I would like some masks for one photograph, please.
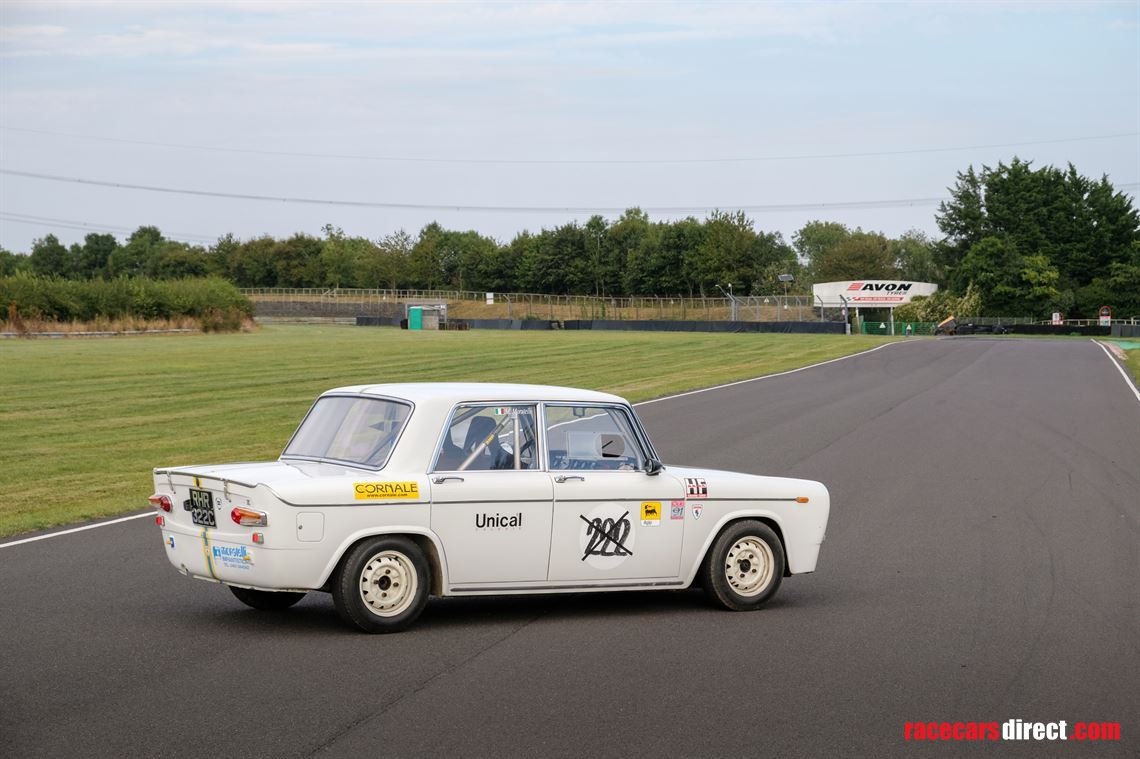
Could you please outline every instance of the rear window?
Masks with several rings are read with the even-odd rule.
[[[386,399],[339,396],[330,396],[319,399],[301,425],[282,456],[352,463],[372,468],[382,467],[386,462],[411,411],[410,404]]]

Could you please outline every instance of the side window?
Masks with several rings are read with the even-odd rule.
[[[434,467],[435,471],[527,470],[537,468],[537,435],[535,406],[521,405],[500,406],[490,405],[465,405],[457,408],[449,422]]]
[[[547,444],[550,454],[550,470],[640,470],[646,457],[624,413],[619,409],[601,406],[557,406],[547,405],[546,410]]]

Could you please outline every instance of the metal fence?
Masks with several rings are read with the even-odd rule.
[[[1001,326],[1021,324],[1043,323],[1031,317],[995,317],[973,316],[956,316],[956,321],[960,324],[965,324],[969,323],[992,326]]]
[[[892,322],[877,320],[860,320],[858,330],[861,334],[880,335],[933,335],[937,322],[921,322],[896,320],[893,324],[894,331],[892,334]]]
[[[575,319],[749,321],[842,321],[841,309],[821,309],[812,303],[812,296],[691,297],[610,297],[521,293],[494,293],[491,299],[486,292],[445,290],[247,288],[240,291],[254,303],[258,317],[347,317],[359,315],[403,317],[406,305],[448,304],[447,318],[518,319],[530,318],[554,320]]]
[[[845,321],[844,309],[838,304],[825,304],[807,295],[777,295],[738,297],[617,297],[520,293],[493,293],[493,301],[486,292],[441,289],[245,288],[240,291],[254,302],[257,317],[292,319],[317,318],[350,318],[361,315],[404,318],[407,305],[447,305],[447,318],[466,319],[631,320],[772,321]],[[990,325],[1046,324],[1050,322],[1026,317],[984,317],[960,316],[957,322]],[[1096,325],[1097,320],[1070,320],[1064,324],[1074,326]],[[1135,324],[1138,319],[1114,319],[1112,323]]]

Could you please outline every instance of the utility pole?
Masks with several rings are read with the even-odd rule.
[[[732,292],[732,284],[728,283],[728,289],[727,293],[719,284],[714,285],[730,300],[730,317],[731,321],[737,321],[738,315],[737,302]]]
[[[785,292],[785,297],[783,305],[783,309],[787,310],[788,287],[790,282],[794,281],[794,276],[791,274],[780,274],[777,279],[783,283]],[[800,318],[802,319],[802,314]]]

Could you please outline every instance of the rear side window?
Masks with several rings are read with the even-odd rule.
[[[480,405],[460,405],[453,414],[444,435],[433,471],[529,470],[537,468],[537,431],[535,407],[530,405]]]
[[[551,470],[637,470],[643,467],[646,456],[625,413],[617,408],[602,406],[558,406],[548,405],[545,410]]]
[[[386,399],[340,396],[327,396],[318,400],[288,445],[283,456],[351,463],[373,468],[382,467],[386,462],[411,411],[409,404]]]

